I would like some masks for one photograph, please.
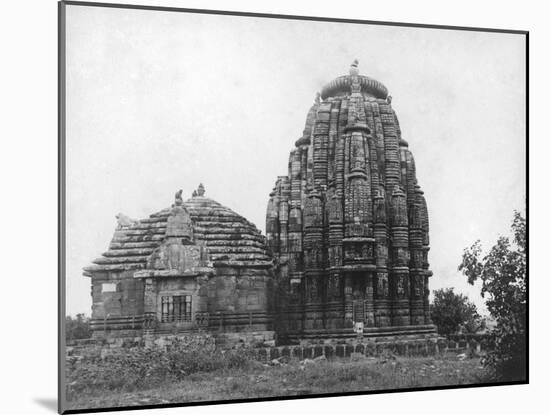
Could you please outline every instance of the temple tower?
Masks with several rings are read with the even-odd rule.
[[[268,245],[277,262],[278,303],[278,328],[281,338],[304,339],[319,337],[350,337],[359,334],[370,336],[400,334],[425,334],[435,332],[429,316],[429,267],[427,257],[429,249],[427,205],[422,191],[417,183],[414,159],[404,139],[386,87],[376,80],[359,74],[358,62],[354,60],[348,75],[341,76],[328,83],[317,96],[307,115],[303,133],[290,153],[287,175],[278,178],[268,203],[266,228]]]

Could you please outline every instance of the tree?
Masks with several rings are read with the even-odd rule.
[[[66,339],[69,340],[82,339],[86,339],[91,337],[91,331],[89,326],[90,318],[85,316],[83,313],[79,313],[74,318],[70,316],[66,316],[66,328],[65,326],[66,334]]]
[[[481,318],[477,311],[475,304],[470,301],[466,295],[454,293],[453,288],[434,290],[434,299],[432,307],[432,320],[437,327],[440,334],[446,335],[458,333],[460,329],[472,333],[476,332],[479,328],[481,324]]]
[[[482,248],[479,239],[470,247],[464,250],[462,261],[458,269],[466,275],[470,284],[480,279],[482,284],[481,295],[485,298],[488,310],[497,323],[493,333],[494,350],[488,355],[487,364],[496,371],[496,375],[505,380],[522,380],[526,378],[527,362],[526,333],[527,294],[526,285],[526,264],[527,258],[526,219],[516,210],[511,228],[513,235],[512,241],[507,237],[500,237],[495,245],[489,250],[488,254],[482,257]]]

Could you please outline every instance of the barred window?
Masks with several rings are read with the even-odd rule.
[[[161,322],[170,322],[191,321],[191,295],[179,295],[177,296],[162,296],[161,299],[162,311],[161,318]]]

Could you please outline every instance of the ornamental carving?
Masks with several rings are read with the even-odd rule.
[[[358,62],[354,61],[348,75],[340,76],[326,85],[307,115],[303,134],[290,154],[288,175],[279,177],[270,196],[266,218],[266,233],[275,258],[281,258],[299,250],[300,240],[304,255],[289,267],[299,269],[309,276],[303,287],[302,308],[281,325],[289,330],[317,330],[311,322],[319,320],[319,310],[325,310],[321,326],[331,330],[353,330],[353,297],[366,307],[361,315],[366,328],[376,322],[378,330],[391,326],[429,323],[428,283],[429,222],[426,201],[418,183],[415,164],[408,141],[404,139],[386,87],[378,81],[359,73]],[[410,305],[411,296],[422,303],[424,314],[419,312],[419,304]],[[366,278],[367,269],[375,276]],[[320,289],[319,280],[327,290]],[[310,302],[316,302],[316,309]]]

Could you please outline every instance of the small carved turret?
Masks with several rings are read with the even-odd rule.
[[[396,185],[393,189],[390,210],[391,236],[391,258],[392,266],[391,273],[392,299],[392,324],[398,326],[410,324],[409,305],[409,268],[408,268],[410,256],[409,252],[408,223],[408,216],[406,200],[406,196],[402,189]]]
[[[376,193],[374,200],[374,235],[376,242],[376,280],[374,285],[375,291],[375,302],[374,306],[375,312],[375,321],[377,327],[390,326],[389,295],[388,264],[389,260],[388,255],[388,234],[386,208],[386,202],[383,189],[381,187]]]
[[[409,242],[411,260],[410,261],[410,304],[411,324],[415,324],[419,325],[424,324],[425,319],[424,300],[424,291],[425,287],[423,264],[423,249],[422,245],[423,241],[422,232],[422,206],[421,202],[422,192],[419,185],[415,185],[414,188],[413,200],[410,205],[409,212],[409,227],[410,231]]]

